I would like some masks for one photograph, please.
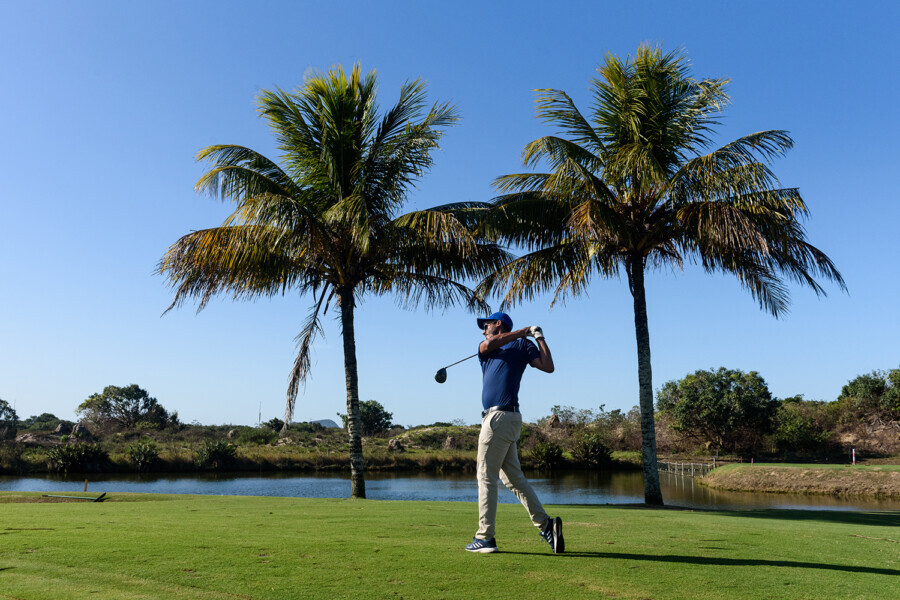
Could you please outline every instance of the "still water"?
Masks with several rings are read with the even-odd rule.
[[[258,474],[217,474],[200,476],[162,475],[89,475],[88,493],[138,492],[143,493],[270,496],[322,498],[347,498],[350,494],[349,474],[312,475]],[[839,499],[831,496],[787,494],[768,494],[716,491],[700,485],[692,478],[662,471],[660,475],[663,498],[667,505],[704,509],[766,509],[855,510],[900,510],[900,500],[884,500],[852,497]],[[552,476],[531,473],[530,481],[544,504],[618,504],[643,502],[643,481],[641,472],[614,472],[610,473],[569,473]],[[477,490],[473,474],[378,473],[366,473],[367,498],[382,500],[425,500],[477,502]],[[0,477],[0,491],[19,491],[81,493],[84,487],[84,477]],[[500,502],[517,503],[512,494],[500,486]]]

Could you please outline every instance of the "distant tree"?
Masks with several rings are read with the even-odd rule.
[[[773,414],[777,406],[763,378],[755,370],[748,373],[721,367],[714,371],[699,370],[679,381],[667,381],[657,393],[657,411],[669,413],[673,419],[672,428],[699,442],[709,442],[718,450],[738,450],[752,448],[771,427]]]
[[[145,390],[134,384],[123,387],[108,386],[99,394],[93,394],[78,407],[77,412],[85,419],[98,426],[104,426],[112,424],[128,429],[134,429],[139,423],[161,428],[171,424],[177,424],[178,420],[177,413],[169,413]]]
[[[43,413],[36,416],[34,415],[27,418],[20,422],[21,428],[26,430],[31,429],[49,429],[54,427],[59,423],[64,421],[51,413]]]
[[[18,417],[15,410],[4,400],[0,398],[0,440],[15,437],[17,430]]]
[[[283,429],[284,425],[284,421],[277,418],[273,418],[263,424],[264,427],[267,427],[277,432],[279,432]]]
[[[774,440],[776,448],[780,451],[811,451],[823,449],[828,440],[830,433],[827,429],[826,403],[817,401],[804,401],[801,395],[781,400],[774,416]]]
[[[581,409],[571,406],[555,405],[551,407],[551,414],[557,417],[562,425],[570,429],[574,428],[581,429],[595,421],[598,415],[592,409]],[[602,404],[599,412],[603,411]]]
[[[883,418],[890,420],[900,420],[900,368],[885,372],[877,370],[867,374],[859,375],[844,386],[838,399],[838,403],[850,410],[842,410],[846,421],[849,413],[859,419],[864,419],[868,417]]]
[[[393,426],[391,420],[393,416],[392,413],[386,411],[384,407],[378,402],[373,400],[359,402],[362,434],[365,436],[370,436],[385,432]],[[345,430],[348,424],[348,419],[346,414],[337,413],[341,419]]]

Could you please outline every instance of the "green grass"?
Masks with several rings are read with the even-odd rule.
[[[498,555],[477,555],[463,551],[477,524],[474,503],[398,502],[280,498],[114,494],[109,502],[24,503],[40,499],[38,494],[0,492],[0,598],[54,599],[89,598],[210,598],[474,598],[505,599],[538,598],[716,599],[729,598],[879,599],[900,597],[900,512],[878,513],[810,511],[699,512],[608,506],[553,506],[549,512],[564,519],[568,553],[552,556],[518,504],[498,507]]]

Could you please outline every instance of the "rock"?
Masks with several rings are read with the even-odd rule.
[[[390,439],[388,445],[388,451],[395,452],[404,452],[405,449],[401,442],[397,439]]]
[[[68,435],[72,433],[72,426],[67,423],[60,422],[54,430],[53,433],[56,435]]]
[[[87,442],[89,443],[95,441],[90,431],[81,423],[77,423],[74,427],[71,432],[71,436],[81,441]]]
[[[552,428],[561,428],[562,424],[557,414],[553,414],[548,420],[547,425]]]
[[[239,432],[235,429],[231,429],[226,435],[227,439],[233,439],[237,437],[238,433]]]
[[[443,441],[442,448],[445,450],[458,450],[459,446],[458,440],[453,436],[449,436]]]
[[[291,439],[289,438],[279,438],[275,444],[275,446],[281,446],[291,444],[293,443]]]
[[[34,433],[27,433],[18,436],[15,438],[15,442],[30,445],[45,444],[48,440]]]

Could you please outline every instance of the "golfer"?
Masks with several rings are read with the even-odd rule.
[[[485,340],[479,344],[478,355],[483,372],[482,419],[477,456],[477,472],[479,507],[479,528],[473,540],[465,549],[471,552],[490,553],[499,551],[495,539],[495,524],[498,496],[498,477],[518,498],[528,512],[534,525],[539,528],[541,537],[549,543],[554,553],[562,553],[564,549],[561,519],[548,517],[532,487],[522,472],[517,452],[522,423],[518,395],[522,376],[527,365],[552,374],[554,367],[552,356],[539,326],[528,327],[513,331],[513,321],[506,313],[498,312],[486,318],[477,319],[478,326],[482,329]],[[537,344],[526,339],[533,336]]]

